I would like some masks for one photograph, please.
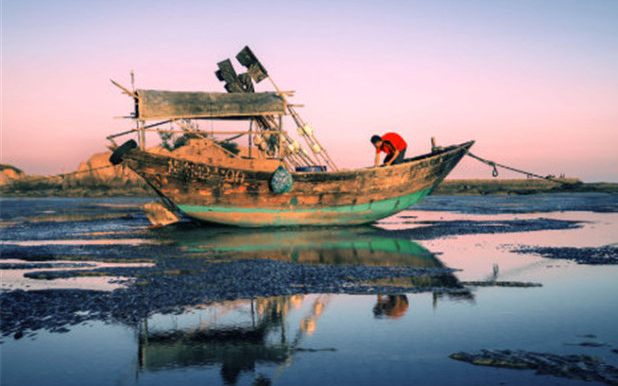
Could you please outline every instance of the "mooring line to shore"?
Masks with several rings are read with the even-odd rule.
[[[475,159],[492,167],[492,176],[497,177],[499,173],[497,168],[499,167],[505,169],[522,174],[526,175],[528,178],[533,177],[550,181],[557,183],[564,184],[571,184],[568,182],[557,179],[553,175],[542,176],[538,174],[521,170],[505,165],[497,163],[493,161],[484,159],[469,152],[465,153],[471,157]]]

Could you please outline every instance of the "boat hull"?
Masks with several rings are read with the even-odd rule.
[[[427,189],[401,197],[387,199],[370,203],[319,208],[295,209],[278,209],[243,207],[222,207],[178,204],[179,209],[188,216],[199,220],[243,227],[280,226],[292,226],[357,225],[373,222],[399,212],[419,201],[432,191]]]
[[[443,180],[474,143],[468,142],[461,145],[452,146],[443,150],[415,158],[394,166],[333,172],[292,173],[294,184],[289,192],[277,194],[270,189],[269,182],[273,172],[228,167],[214,163],[201,163],[153,154],[133,149],[124,156],[127,165],[142,177],[177,210],[194,219],[215,223],[245,227],[355,225],[374,222],[406,209],[426,196]]]

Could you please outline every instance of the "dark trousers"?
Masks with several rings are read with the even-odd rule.
[[[399,164],[403,162],[405,157],[405,155],[407,148],[406,148],[402,150],[397,157],[393,162],[391,165]],[[393,155],[387,155],[387,156],[384,160],[384,165],[391,160],[391,159]]]

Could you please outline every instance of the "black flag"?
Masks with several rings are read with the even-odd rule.
[[[215,73],[218,79],[225,82],[225,89],[229,92],[244,92],[243,87],[235,70],[230,60],[226,59],[227,60],[222,61],[217,64],[219,68]]]
[[[237,60],[244,66],[248,69],[248,73],[254,80],[257,84],[268,76],[267,71],[247,45],[236,55]]]
[[[251,76],[248,73],[238,74],[239,83],[240,82],[245,92],[254,92],[254,88],[253,83]]]

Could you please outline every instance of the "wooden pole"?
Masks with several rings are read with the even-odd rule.
[[[138,144],[139,149],[143,151],[145,150],[144,138],[143,137],[143,130],[142,125],[143,127],[143,122],[139,120],[136,120],[136,121]]]
[[[278,134],[279,150],[279,155],[281,159],[283,159],[282,148],[281,144],[282,146],[283,136],[281,132]],[[279,130],[282,131],[282,115],[279,115]]]
[[[313,135],[308,135],[305,132],[303,136],[318,159],[320,155],[324,159],[325,163],[336,171],[339,171],[336,165],[327,152]],[[270,76],[267,77],[277,92],[282,98],[287,109],[291,115],[298,127],[302,128],[304,130],[306,124],[299,115],[294,108],[294,105],[288,104],[285,94],[283,94],[274,81]],[[313,149],[313,145],[317,145],[322,150],[317,154]]]
[[[258,125],[262,130],[262,132],[267,132],[271,131],[273,127],[275,128],[280,127],[273,116],[268,115],[259,118],[262,118],[258,120]],[[308,162],[305,158],[297,156],[291,153],[287,157],[294,160],[290,161],[297,166],[307,166],[313,163],[310,159]],[[286,130],[281,130],[286,141],[287,142],[291,143],[293,142]]]
[[[314,160],[308,155],[307,155],[301,151],[301,152],[298,153],[298,158],[300,158],[303,162],[304,166],[309,166],[313,164],[319,163],[319,161]],[[288,132],[284,132],[285,137],[286,139],[289,143],[293,143],[293,139],[286,133]],[[271,117],[266,117],[273,120],[275,120]],[[273,122],[274,126],[275,125],[277,124]]]
[[[131,91],[124,87],[119,84],[113,80],[110,79],[110,80],[116,87],[120,88],[123,92],[124,93],[132,97],[137,99],[138,97],[136,93]]]
[[[252,156],[252,129],[253,119],[251,119],[250,122],[249,127],[248,146],[248,155],[251,160]]]
[[[158,129],[144,129],[145,131],[152,132],[162,132],[183,133],[193,133],[201,135],[206,133],[202,131],[194,130],[188,128],[180,130]],[[216,134],[228,135],[235,134],[239,134],[246,135],[252,133],[249,131],[214,131],[211,133]],[[271,133],[280,133],[280,130],[266,130],[262,132]],[[129,131],[124,134],[129,132]]]

